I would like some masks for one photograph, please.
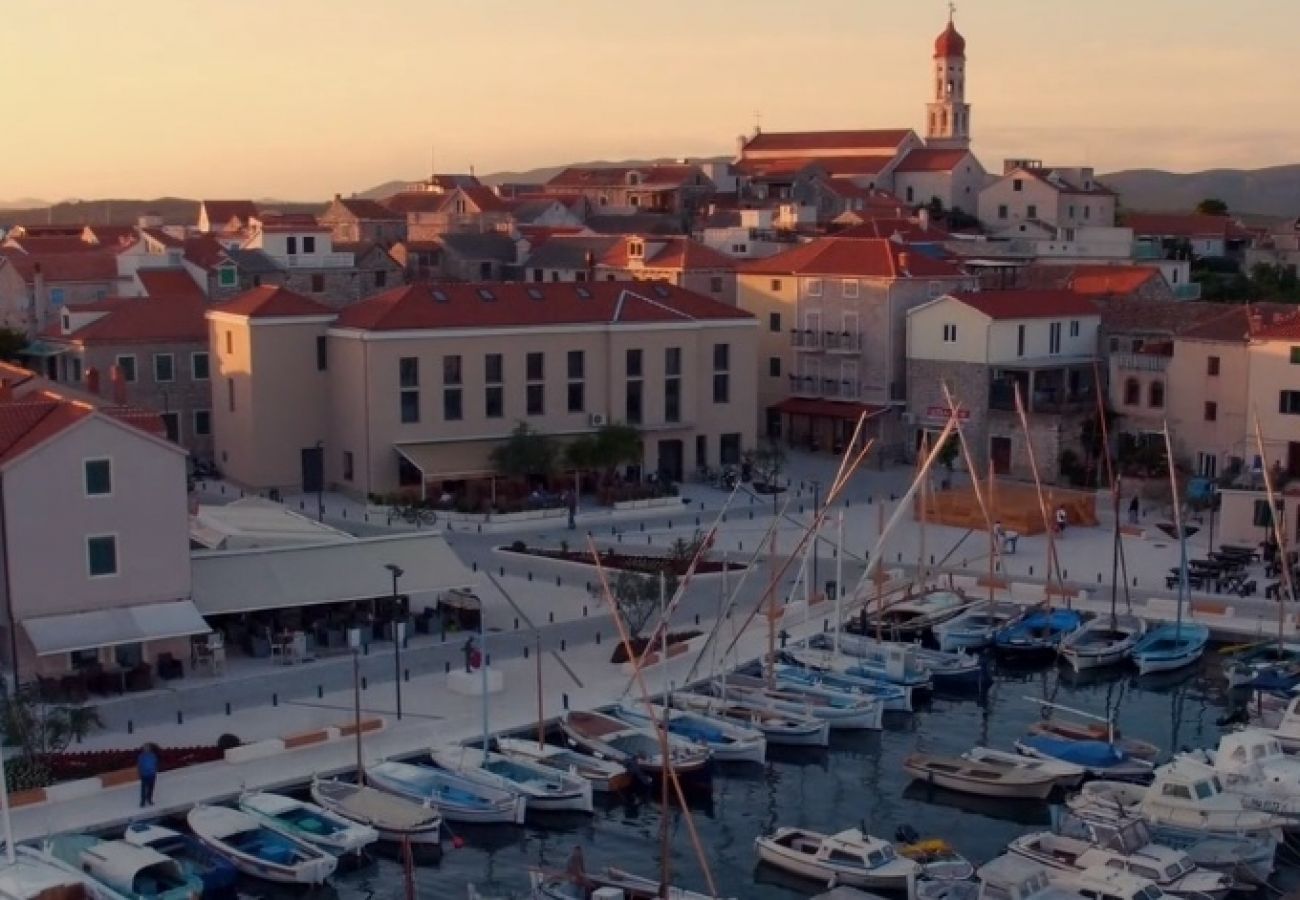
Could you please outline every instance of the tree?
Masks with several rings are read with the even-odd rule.
[[[564,450],[564,458],[566,466],[570,469],[581,474],[598,468],[598,450],[595,438],[590,435],[581,435],[569,443]]]
[[[28,347],[28,340],[22,331],[6,327],[0,327],[0,359],[9,362],[18,362],[20,354]]]
[[[7,773],[12,775],[9,785],[11,789],[23,789],[47,785],[51,777],[46,756],[64,751],[74,741],[79,740],[103,725],[96,710],[91,707],[46,702],[37,683],[30,682],[21,686],[0,705],[0,726],[7,744],[19,748],[18,757],[7,764]]]
[[[1223,216],[1228,214],[1229,209],[1225,201],[1215,198],[1205,198],[1198,203],[1195,209],[1196,212],[1203,215],[1208,215]]]
[[[507,477],[526,479],[549,476],[555,468],[557,454],[556,447],[552,439],[530,427],[527,423],[519,422],[504,443],[491,450],[490,458],[498,473]]]
[[[774,485],[782,472],[787,461],[787,457],[784,447],[776,440],[772,438],[764,438],[756,448],[746,452],[745,456],[752,469],[755,480],[761,484]]]
[[[659,612],[661,601],[658,575],[642,575],[625,570],[619,574],[612,591],[619,611],[627,626],[630,638],[634,639],[640,637],[645,628]],[[671,597],[676,589],[677,577],[665,572],[664,598]]]
[[[593,466],[604,470],[607,481],[611,479],[615,470],[622,464],[639,464],[643,457],[643,447],[641,431],[635,426],[623,423],[610,423],[600,427],[594,437],[594,456],[592,460]]]

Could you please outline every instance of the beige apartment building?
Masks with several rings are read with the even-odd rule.
[[[295,488],[312,483],[321,468],[325,485],[358,496],[448,489],[492,474],[490,452],[521,422],[558,439],[591,433],[609,421],[633,424],[643,432],[644,460],[630,475],[656,472],[675,481],[699,466],[735,465],[754,444],[757,321],[736,308],[671,285],[600,282],[579,284],[416,284],[395,289],[335,314],[283,290],[272,296],[251,292],[209,314],[215,382],[214,415],[218,461],[228,477],[251,488]]]

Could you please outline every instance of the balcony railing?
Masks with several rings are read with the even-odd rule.
[[[350,253],[340,252],[338,253],[299,254],[278,257],[275,259],[290,268],[321,269],[345,268],[352,267],[355,263],[354,254]]]
[[[819,353],[822,349],[822,336],[820,332],[809,330],[791,329],[790,334],[791,344],[794,349]]]
[[[855,353],[860,352],[862,344],[862,337],[860,333],[844,331],[845,332],[826,332],[824,336],[826,349],[831,352],[846,353]]]
[[[858,399],[861,394],[861,382],[855,379],[841,379],[811,375],[792,374],[789,376],[791,393],[797,396],[814,397],[834,399]]]
[[[844,353],[858,353],[862,346],[862,336],[860,332],[838,331],[818,331],[806,329],[790,329],[790,338],[792,347],[797,350],[816,352],[826,351]]]
[[[1026,412],[1033,414],[1058,414],[1078,412],[1094,409],[1096,405],[1095,395],[1090,391],[1075,393],[1062,393],[1055,390],[1039,390],[1027,398],[1022,391],[1022,401],[1026,406]],[[1001,411],[1016,411],[1014,387],[1003,384],[994,384],[990,386],[989,401],[989,409]]]
[[[1168,366],[1170,357],[1164,355],[1154,354],[1128,353],[1116,353],[1111,355],[1118,369],[1125,371],[1156,372],[1164,372]]]
[[[789,375],[791,393],[798,396],[807,396],[812,397],[821,396],[821,379],[817,377],[793,374]]]

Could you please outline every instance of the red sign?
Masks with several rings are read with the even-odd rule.
[[[951,411],[948,407],[942,406],[932,406],[927,409],[926,414],[927,418],[946,421],[951,416]],[[970,420],[970,409],[959,408],[957,412],[957,417],[959,421],[964,422]]]

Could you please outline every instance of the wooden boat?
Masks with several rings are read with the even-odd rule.
[[[523,760],[514,759],[501,753],[459,746],[432,750],[431,756],[436,765],[478,784],[524,795],[529,811],[548,812],[564,811],[589,813],[594,810],[592,784],[579,776]]]
[[[661,738],[655,731],[631,725],[612,716],[597,712],[571,711],[560,718],[559,727],[576,747],[599,758],[609,759],[655,778],[662,777],[664,770]],[[709,780],[711,773],[711,754],[709,748],[668,734],[670,764],[677,778],[689,781]]]
[[[1210,637],[1209,627],[1199,622],[1184,621],[1176,624],[1165,623],[1151,628],[1133,648],[1132,656],[1141,675],[1179,669],[1197,662],[1203,654]]]
[[[805,829],[784,827],[771,834],[755,838],[755,848],[761,862],[814,881],[855,887],[894,890],[904,889],[920,872],[919,863],[898,855],[890,842],[864,834],[857,828],[829,835]]]
[[[251,815],[229,807],[200,804],[192,808],[186,816],[187,825],[202,843],[232,863],[240,872],[258,878],[279,883],[296,884],[321,884],[335,871],[338,862],[333,855],[270,828]]]
[[[104,840],[88,834],[63,834],[47,839],[40,847],[46,856],[79,871],[120,896],[137,900],[193,900],[203,893],[202,879],[184,869],[180,863],[150,848],[140,846],[121,840]]]
[[[682,710],[651,703],[649,713],[644,704],[625,702],[614,710],[615,715],[629,723],[641,727],[652,726],[656,728],[666,715],[670,734],[707,747],[716,761],[741,763],[750,762],[762,764],[766,757],[766,739],[760,731],[700,712]]]
[[[241,795],[237,803],[240,809],[260,820],[273,829],[336,855],[359,854],[380,838],[377,830],[367,825],[362,825],[314,804],[268,792],[249,792]]]
[[[238,874],[234,866],[193,837],[153,823],[137,822],[127,826],[122,838],[128,843],[153,850],[177,862],[187,873],[198,877],[202,883],[204,896],[219,895],[234,888]]]
[[[533,900],[592,900],[597,896],[619,897],[625,900],[715,900],[719,898],[670,885],[662,891],[660,882],[635,875],[614,867],[609,867],[593,872],[586,871],[580,848],[575,848],[570,857],[565,871],[561,873],[529,870]]]
[[[913,753],[904,760],[903,768],[913,779],[955,791],[983,796],[1013,799],[1046,799],[1056,786],[1056,777],[1051,774],[1020,771],[1003,767],[989,767],[960,758]]]
[[[525,739],[497,738],[494,744],[497,751],[508,758],[532,763],[551,769],[576,775],[589,782],[595,792],[619,792],[625,790],[633,784],[633,778],[625,765],[609,760],[597,759],[589,755],[567,748]]]
[[[1037,721],[1030,725],[1028,731],[1032,735],[1039,735],[1074,741],[1111,741],[1131,758],[1153,761],[1160,755],[1160,749],[1156,745],[1137,739],[1122,737],[1118,728],[1109,728],[1103,723],[1087,724],[1057,717]]]
[[[1129,615],[1103,615],[1089,621],[1077,630],[1066,635],[1062,640],[1060,648],[1060,657],[1077,672],[1119,664],[1128,659],[1146,630],[1146,624],[1141,618]]]
[[[441,836],[442,818],[439,812],[427,804],[417,803],[377,789],[333,779],[315,779],[311,786],[311,796],[316,803],[328,810],[351,821],[374,828],[381,840],[416,845],[439,845]]]
[[[1053,776],[1058,787],[1068,789],[1077,787],[1087,773],[1084,767],[1054,759],[1028,757],[1020,754],[977,746],[963,753],[962,758],[972,763],[989,768],[1001,768]]]
[[[1029,612],[1020,619],[1007,625],[996,634],[994,642],[995,652],[1005,660],[1025,664],[1046,661],[1054,658],[1065,636],[1082,626],[1082,617],[1077,611],[1062,609],[1040,609]]]
[[[1048,735],[1030,734],[1015,742],[1016,751],[1033,758],[1063,761],[1083,768],[1090,776],[1120,780],[1146,781],[1150,776],[1154,765],[1150,761],[1132,757],[1120,745],[1100,740],[1070,740]]]
[[[991,645],[997,632],[1024,616],[1025,609],[1022,605],[1009,601],[999,601],[991,605],[986,602],[973,605],[952,619],[932,627],[932,634],[941,651],[948,652],[982,649]]]
[[[690,693],[680,693],[671,695],[670,702],[676,708],[700,713],[758,731],[763,735],[768,745],[826,747],[829,743],[829,725],[825,721],[796,713],[785,713],[752,708],[719,698]]]
[[[820,689],[784,687],[770,690],[765,679],[744,675],[730,675],[722,682],[713,684],[714,691],[732,702],[756,708],[789,713],[804,713],[827,722],[831,729],[881,729],[883,722],[883,704],[876,700]]]
[[[795,687],[824,687],[850,694],[857,694],[878,699],[883,703],[886,711],[907,712],[912,711],[911,688],[865,675],[854,675],[832,670],[823,670],[797,659],[794,663],[780,662],[773,667],[778,682]]]
[[[366,770],[367,781],[375,787],[417,802],[427,802],[438,810],[445,821],[473,824],[523,824],[527,807],[526,797],[518,793],[478,784],[463,777],[434,767],[394,761],[385,761],[372,766]]]
[[[908,641],[920,639],[934,627],[955,617],[970,607],[974,601],[959,593],[947,590],[938,589],[928,591],[905,600],[886,605],[883,609],[865,612],[850,625],[850,630],[864,635],[883,634],[897,641]]]
[[[79,868],[71,866],[47,855],[37,848],[26,846],[16,846],[14,861],[0,859],[0,896],[10,900],[121,900],[122,895],[86,876]]]

